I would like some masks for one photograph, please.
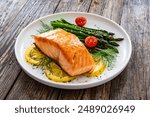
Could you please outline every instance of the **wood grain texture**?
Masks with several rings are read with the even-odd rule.
[[[120,76],[120,78],[117,78],[112,81],[110,99],[147,99],[147,87],[149,87],[147,83],[150,77],[149,76],[149,54],[150,56],[149,49],[150,45],[149,45],[148,36],[146,33],[150,32],[148,30],[147,17],[148,19],[148,9],[147,0],[137,0],[139,1],[134,0],[130,1],[126,0],[124,3],[123,15],[121,19],[121,25],[125,28],[129,35],[130,35],[133,47],[132,56],[130,61],[127,67]]]
[[[11,0],[5,1],[7,0],[3,0],[1,1],[0,2],[0,7],[1,5],[0,10],[0,34],[1,36],[3,32],[5,32],[8,27],[12,22],[17,15],[26,3],[28,1],[26,0],[20,0],[22,1],[16,0]]]
[[[70,11],[74,11],[87,12],[90,7],[92,0],[61,0],[61,1],[57,9],[56,8],[56,12],[61,12]]]
[[[8,99],[29,99],[27,100],[32,99],[46,99],[52,96],[53,88],[43,85],[37,82],[36,82],[28,76],[22,71],[17,80],[13,88],[10,92],[7,98]],[[57,94],[56,96],[55,98],[57,98]],[[54,98],[54,94],[53,96]]]
[[[32,21],[42,16],[42,15],[46,15],[50,13],[53,13],[56,7],[59,2],[59,0],[50,0],[52,1],[46,0],[48,1],[42,0],[32,0],[32,3],[31,1],[27,1],[27,3],[21,9],[17,15],[18,16],[13,16],[15,17],[14,20],[12,20],[10,24],[8,23],[4,26],[4,30],[6,26],[10,28],[6,28],[5,32],[3,32],[1,37],[0,38],[0,99],[4,99],[14,82],[21,70],[15,58],[13,49],[15,40],[21,30]],[[11,20],[12,16],[6,16],[10,18]]]
[[[14,47],[12,43],[14,43],[14,38],[11,38],[11,29],[9,29],[10,24],[12,23],[14,19],[26,3],[26,0],[18,1],[8,0],[10,1],[1,1],[0,4],[1,5],[0,8],[0,99],[3,99],[6,95],[7,93],[10,89],[12,85],[20,71],[21,70],[16,61],[15,57],[13,53],[13,47]],[[17,7],[14,7],[15,6]]]
[[[145,14],[146,17],[144,17],[144,23],[145,21],[144,26],[145,26],[143,34],[143,52],[144,56],[143,59],[144,63],[143,65],[144,67],[143,72],[144,70],[143,78],[145,79],[146,85],[146,97],[149,101],[150,99],[150,29],[149,31],[150,27],[150,1],[148,1],[145,6],[146,7]]]
[[[150,35],[150,0],[86,0],[10,0],[6,1],[2,0],[0,2],[0,99],[69,99],[93,99],[91,100],[98,99],[150,99],[150,43],[149,39]],[[53,13],[59,12],[63,12],[65,11],[76,11],[89,12],[97,14],[104,16],[113,20],[125,28],[129,35],[130,35],[133,47],[133,50],[131,59],[125,70],[117,77],[113,80],[103,85],[96,87],[88,89],[80,90],[66,90],[58,89],[50,87],[43,85],[32,79],[22,71],[17,62],[15,58],[13,49],[15,40],[20,31],[27,25],[34,20],[42,16]]]

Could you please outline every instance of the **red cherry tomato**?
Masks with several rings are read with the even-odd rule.
[[[79,26],[83,27],[85,25],[87,21],[85,17],[77,17],[75,20],[76,24]]]
[[[90,48],[91,48],[95,47],[98,43],[98,39],[96,37],[92,36],[87,36],[89,37],[86,37],[84,41],[86,46]]]

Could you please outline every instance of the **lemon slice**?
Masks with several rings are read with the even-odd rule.
[[[43,53],[39,51],[37,47],[33,44],[27,48],[25,52],[25,58],[27,62],[33,65],[40,65],[50,61],[51,60],[47,58]]]
[[[101,60],[100,61],[96,63],[96,66],[94,70],[90,73],[86,73],[85,76],[92,77],[93,76],[97,76],[101,74],[105,69],[106,68],[106,64]]]
[[[25,57],[26,61],[30,63],[31,64],[36,65],[40,62],[39,61],[38,59],[39,59],[38,56],[38,54],[37,56],[34,48],[35,48],[35,45],[33,44],[27,48],[25,52]],[[31,53],[32,53],[32,54],[31,55]],[[34,53],[34,54],[33,55],[33,53]]]
[[[72,77],[66,74],[56,63],[52,62],[46,67],[45,73],[48,78],[56,82],[67,82],[72,80],[76,77]]]
[[[63,77],[63,71],[62,70],[56,63],[52,62],[50,64],[51,72],[56,76]]]

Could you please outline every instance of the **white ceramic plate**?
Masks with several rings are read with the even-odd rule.
[[[100,85],[105,83],[111,80],[121,73],[124,69],[129,61],[131,55],[132,47],[130,39],[128,35],[124,29],[113,21],[101,16],[93,14],[80,12],[65,12],[63,13],[59,13],[46,16],[39,19],[33,22],[23,29],[17,38],[15,45],[15,54],[18,61],[23,70],[30,76],[34,79],[46,85],[59,88],[70,89],[80,89],[92,87]],[[86,27],[90,27],[95,28],[99,27],[106,30],[111,31],[109,32],[114,32],[116,37],[120,37],[125,39],[123,41],[119,42],[120,45],[118,49],[119,49],[119,54],[115,63],[114,69],[110,70],[106,69],[104,73],[99,76],[98,78],[94,77],[92,78],[88,78],[84,76],[81,76],[72,81],[68,83],[62,83],[54,82],[48,79],[45,75],[41,73],[44,72],[40,69],[33,69],[33,66],[29,64],[25,61],[24,54],[26,48],[31,45],[34,41],[31,35],[33,35],[37,34],[37,30],[41,28],[41,24],[40,24],[39,20],[43,20],[41,21],[48,23],[53,20],[57,20],[58,19],[63,18],[72,23],[74,23],[75,18],[79,16],[83,16],[87,18],[87,22]]]

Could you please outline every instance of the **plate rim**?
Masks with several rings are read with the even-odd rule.
[[[118,24],[114,21],[110,19],[100,15],[92,13],[80,12],[58,12],[60,13],[56,13],[44,16],[37,19],[28,24],[27,26],[23,28],[17,37],[15,43],[15,55],[18,62],[21,67],[25,72],[27,74],[32,78],[37,81],[43,84],[54,87],[64,89],[82,89],[89,88],[104,84],[105,83],[113,79],[117,76],[124,70],[128,63],[131,57],[132,51],[132,45],[131,40],[129,36],[123,27]],[[76,83],[68,83],[52,82],[48,82],[44,79],[41,79],[37,77],[35,79],[35,76],[31,74],[24,68],[19,59],[17,52],[17,44],[20,37],[25,30],[31,25],[40,20],[53,16],[57,15],[70,14],[77,14],[75,13],[79,14],[83,14],[90,15],[94,16],[99,17],[110,22],[120,28],[124,33],[126,35],[129,42],[129,49],[130,51],[128,53],[128,59],[127,57],[123,67],[120,68],[122,69],[119,69],[115,75],[108,77],[105,79],[104,79],[97,81],[92,82]]]

